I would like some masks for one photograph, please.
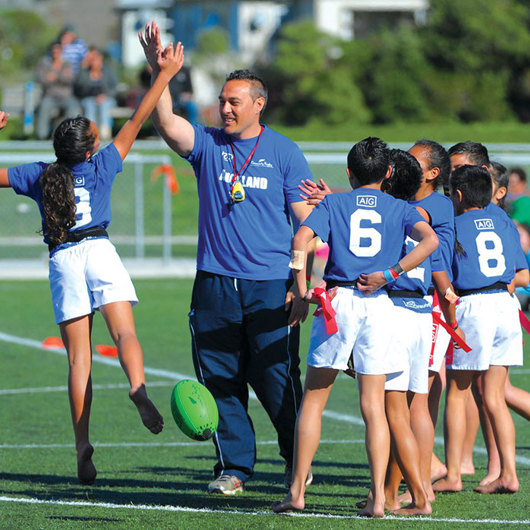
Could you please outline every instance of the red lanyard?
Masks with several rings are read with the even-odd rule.
[[[233,160],[234,172],[232,179],[232,185],[239,176],[245,169],[250,162],[256,150],[262,133],[264,129],[264,127],[262,124],[260,132],[256,141],[256,143],[253,149],[249,155],[246,160],[238,171],[236,165],[236,157],[232,141],[230,138],[230,144],[233,156]]]

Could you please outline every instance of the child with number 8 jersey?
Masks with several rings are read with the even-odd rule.
[[[516,266],[516,258],[520,245],[508,218],[488,206],[492,195],[492,184],[490,174],[482,167],[465,165],[455,170],[451,177],[451,195],[457,216],[455,220],[459,240],[463,248],[463,253],[455,253],[453,264],[454,285],[460,296],[460,302],[456,309],[457,322],[466,334],[466,341],[473,350],[469,353],[455,349],[452,361],[447,363],[448,377],[448,390],[446,410],[447,438],[446,442],[447,476],[434,483],[435,491],[458,491],[462,489],[460,468],[465,427],[465,400],[473,379],[483,372],[483,399],[500,455],[501,471],[499,478],[474,490],[481,493],[515,493],[519,487],[515,463],[515,436],[514,425],[504,397],[504,389],[509,366],[522,365],[522,335],[516,308],[508,292],[508,286],[514,277]]]
[[[69,364],[68,388],[77,455],[77,473],[81,484],[93,484],[97,474],[92,458],[94,450],[89,440],[89,420],[92,397],[91,364],[91,333],[94,311],[99,310],[117,347],[120,361],[130,383],[129,397],[135,405],[145,426],[156,435],[163,429],[163,418],[146,394],[142,351],[135,332],[132,305],[138,302],[131,280],[106,232],[111,217],[110,200],[112,184],[142,125],[149,116],[169,81],[180,69],[183,63],[183,47],[179,42],[175,48],[171,45],[157,55],[160,73],[135,112],[118,133],[112,143],[98,153],[100,142],[96,124],[83,117],[67,119],[60,123],[54,134],[54,148],[57,161],[51,164],[37,162],[16,167],[0,169],[0,187],[12,187],[16,193],[30,197],[37,202],[42,219],[42,232],[50,250],[49,275],[54,312],[67,352]]]

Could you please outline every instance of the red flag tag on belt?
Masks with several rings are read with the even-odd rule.
[[[519,308],[519,316],[521,325],[526,332],[530,334],[530,322],[529,320],[523,312]]]
[[[455,331],[452,327],[442,320],[440,315],[436,312],[432,312],[433,320],[444,328],[456,343],[461,348],[466,352],[472,351],[471,349],[466,343]]]
[[[322,311],[325,322],[326,329],[328,334],[332,334],[337,333],[338,329],[335,317],[336,313],[332,306],[331,301],[329,297],[329,293],[324,289],[320,287],[316,287],[313,291],[318,300],[319,307]]]

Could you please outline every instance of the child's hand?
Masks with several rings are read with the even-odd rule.
[[[318,205],[326,195],[332,193],[332,191],[327,184],[323,179],[319,179],[319,185],[309,179],[304,179],[298,187],[303,193],[300,194],[300,197],[305,200],[308,204],[313,205]]]
[[[6,127],[8,120],[10,115],[7,113],[3,111],[0,111],[0,130]]]
[[[465,334],[463,331],[459,326],[455,331],[455,332],[465,343],[466,336],[465,338]],[[460,347],[457,342],[453,340],[453,344],[454,348],[459,349],[460,349]]]
[[[382,271],[378,271],[368,274],[361,274],[357,282],[357,287],[363,294],[368,295],[373,293],[382,287],[387,284],[387,280],[386,280]]]
[[[158,50],[157,64],[161,71],[167,72],[172,78],[182,68],[184,61],[184,48],[181,42],[178,42],[174,49],[171,42],[163,51]]]
[[[149,65],[150,65],[153,70],[158,70],[158,54],[163,50],[160,37],[160,29],[153,20],[150,26],[146,23],[144,35],[141,31],[138,34],[139,40]]]

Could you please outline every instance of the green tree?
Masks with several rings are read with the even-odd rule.
[[[530,6],[527,1],[515,0],[467,0],[463,2],[455,0],[431,0],[431,15],[428,25],[420,31],[426,54],[436,74],[430,79],[434,100],[438,104],[450,96],[442,94],[445,90],[454,96],[454,101],[448,104],[458,117],[466,121],[506,119],[513,116],[513,110],[520,117],[529,119],[530,88],[527,81],[530,70]]]
[[[38,14],[31,11],[0,9],[0,78],[0,82],[30,79],[40,58],[44,56],[53,38],[57,36],[57,28],[47,25]]]
[[[399,121],[426,121],[430,114],[427,96],[427,78],[430,71],[430,67],[424,55],[421,42],[414,28],[403,26],[394,31],[385,29],[367,41],[350,49],[349,62],[354,65],[361,58],[362,69],[358,72],[364,96],[373,114],[375,123],[385,123]],[[359,54],[361,46],[366,50],[363,54]]]
[[[351,73],[340,60],[343,54],[341,44],[338,40],[318,31],[312,22],[305,20],[284,27],[280,35],[274,60],[266,73],[271,89],[270,105],[276,117],[285,123],[291,125],[303,125],[311,121],[332,125],[346,122],[365,123],[370,120],[370,114],[364,102],[362,94]]]

